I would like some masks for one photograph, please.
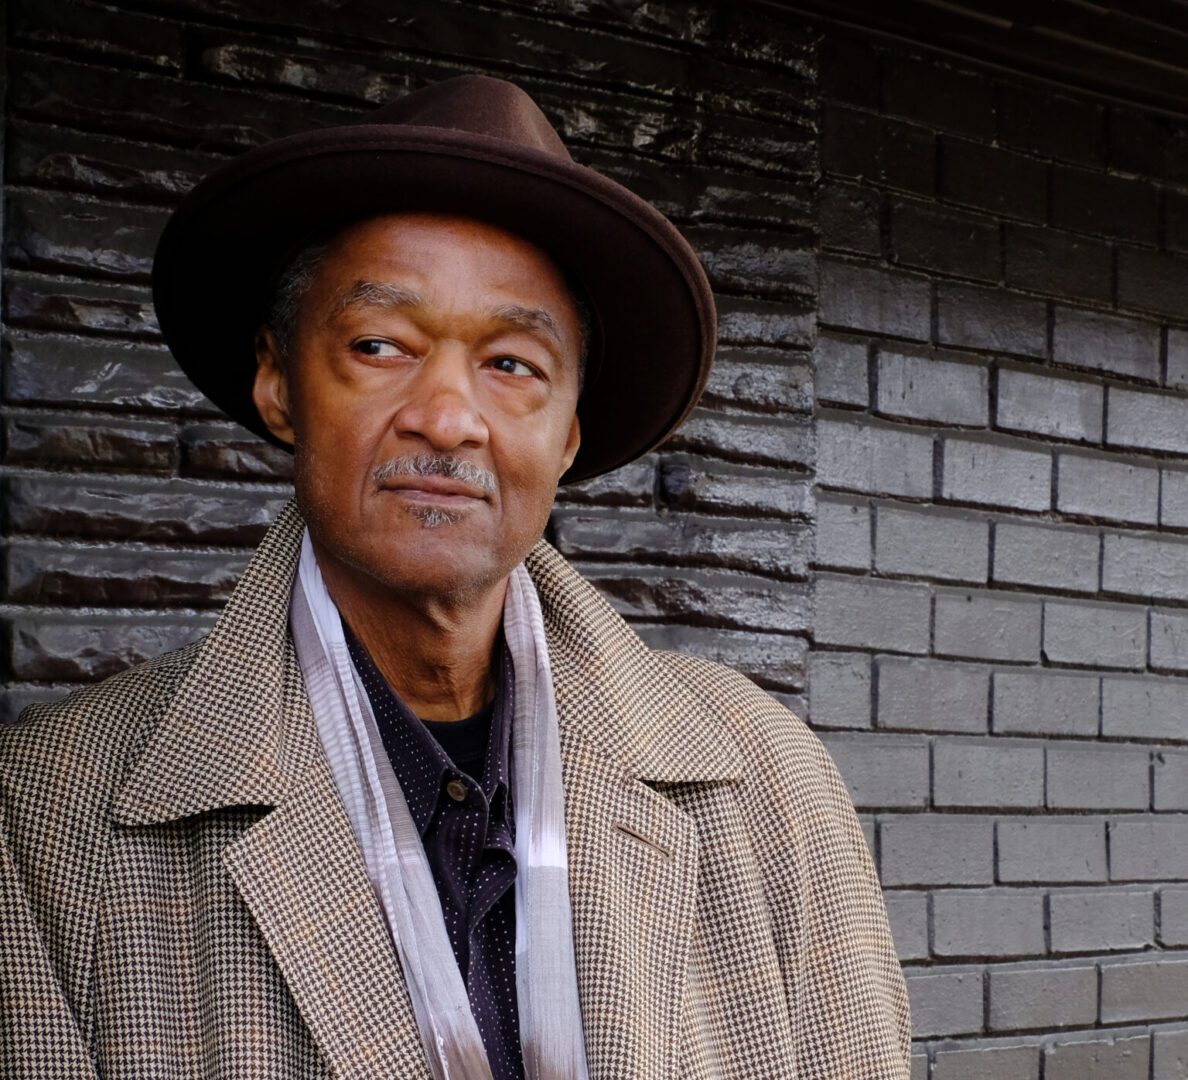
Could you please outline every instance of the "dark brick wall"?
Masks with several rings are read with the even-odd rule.
[[[912,994],[922,1077],[1179,1079],[1188,1076],[1188,937],[1182,928],[1188,877],[1188,536],[1188,262],[1187,123],[1038,87],[830,30],[822,48],[821,325],[816,349],[817,533],[811,708],[868,824]]]

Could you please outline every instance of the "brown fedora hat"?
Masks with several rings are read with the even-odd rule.
[[[614,469],[648,451],[680,425],[695,404],[707,378],[715,345],[716,315],[708,280],[693,250],[667,218],[623,186],[573,160],[541,110],[524,91],[504,80],[470,74],[434,84],[373,112],[361,123],[289,136],[240,154],[195,186],[170,218],[158,243],[153,268],[153,294],[159,325],[180,367],[211,400],[248,428],[274,442],[253,405],[254,335],[264,316],[275,275],[301,238],[377,214],[414,210],[461,214],[489,221],[539,245],[584,289],[594,313],[588,381],[578,408],[582,424],[582,446],[563,482],[577,481]]]

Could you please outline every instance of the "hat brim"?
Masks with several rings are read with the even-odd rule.
[[[578,403],[583,442],[563,484],[602,474],[634,459],[664,440],[690,413],[708,377],[716,336],[715,306],[703,268],[687,242],[662,214],[610,178],[548,153],[468,132],[394,125],[360,125],[291,136],[240,155],[195,188],[170,219],[159,242],[153,265],[153,294],[159,325],[174,356],[194,384],[235,420],[274,443],[251,399],[255,371],[254,335],[264,315],[277,266],[300,237],[374,215],[404,211],[430,211],[465,215],[494,223],[536,244],[583,286],[598,324],[592,365],[597,375]]]

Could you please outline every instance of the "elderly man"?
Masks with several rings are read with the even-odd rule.
[[[708,371],[716,321],[698,260],[669,221],[615,183],[574,163],[537,106],[508,82],[468,75],[413,94],[353,127],[295,136],[242,155],[198,186],[168,223],[153,278],[160,324],[176,357],[200,388],[248,427],[294,451],[296,497],[265,538],[215,628],[203,641],[25,716],[0,738],[0,1053],[5,1077],[355,1077],[516,1078],[906,1078],[909,1033],[904,988],[862,832],[828,756],[800,722],[739,675],[706,662],[652,652],[541,538],[558,483],[590,477],[632,460],[666,436],[692,408]]]

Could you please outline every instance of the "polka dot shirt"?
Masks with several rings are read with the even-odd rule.
[[[382,741],[422,839],[440,898],[445,924],[495,1080],[521,1080],[523,1074],[515,984],[514,831],[510,783],[510,737],[514,687],[510,654],[502,647],[500,688],[493,703],[472,717],[452,722],[424,722],[415,717],[393,691],[363,647],[344,623],[347,645],[368,695]]]

